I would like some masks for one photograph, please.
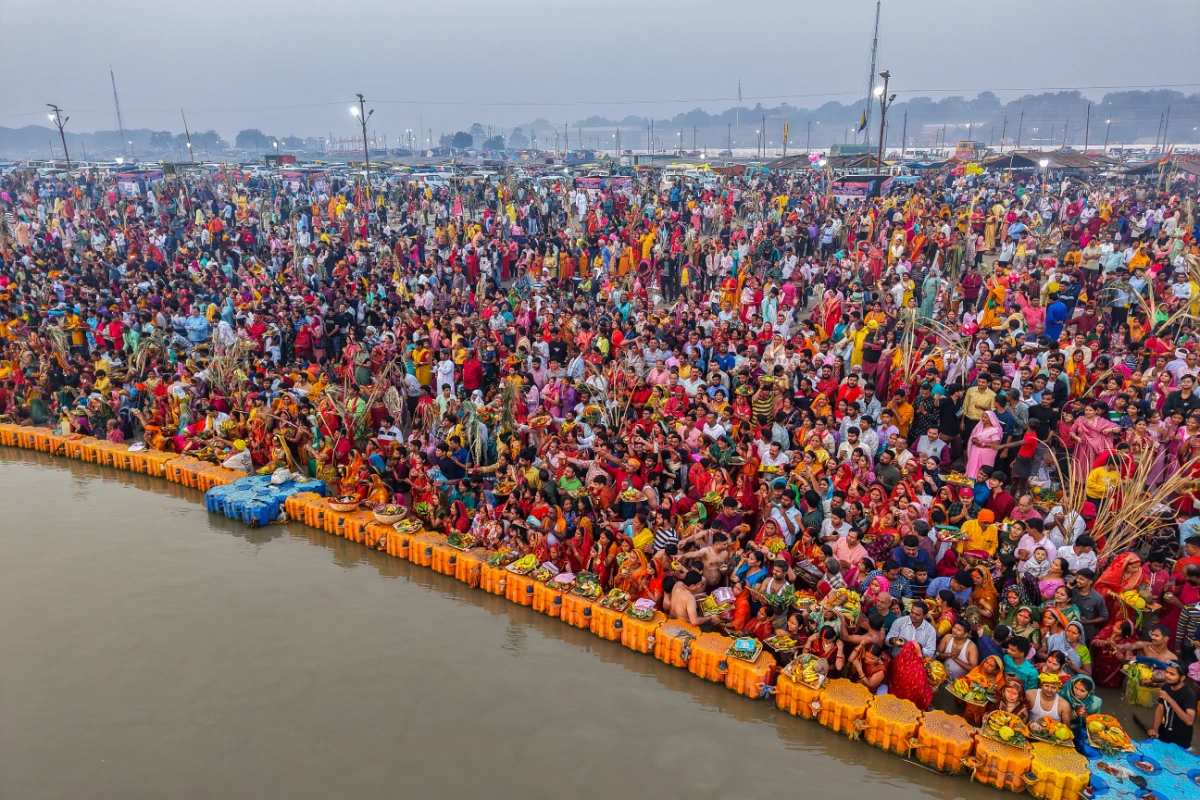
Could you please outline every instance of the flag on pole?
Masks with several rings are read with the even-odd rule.
[[[858,128],[858,132],[862,132],[866,128],[867,124],[867,116],[864,108],[862,114]]]

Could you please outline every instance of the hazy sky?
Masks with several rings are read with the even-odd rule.
[[[668,116],[699,106],[715,112],[732,106],[740,76],[746,104],[817,106],[829,100],[851,101],[865,89],[874,0],[639,0],[404,0],[275,0],[204,0],[194,3],[141,0],[0,0],[7,78],[0,86],[0,127],[46,124],[45,102],[62,105],[75,132],[115,128],[108,65],[116,71],[125,127],[182,130],[178,108],[185,107],[192,130],[215,128],[229,139],[241,128],[256,127],[275,135],[356,135],[348,105],[360,91],[375,110],[372,128],[393,137],[423,121],[436,134],[478,122],[509,126],[542,116],[560,125],[591,114]],[[884,0],[878,69],[890,69],[899,98],[994,91],[1006,100],[1023,90],[1076,87],[1097,98],[1110,87],[1196,83],[1184,92],[1200,91],[1200,75],[1193,48],[1200,21],[1200,0],[1164,0],[1144,5],[1118,0]]]

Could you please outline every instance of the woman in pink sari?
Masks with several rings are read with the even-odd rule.
[[[968,442],[968,457],[966,467],[966,475],[973,480],[977,479],[980,469],[985,466],[990,467],[995,463],[997,449],[1003,436],[1003,429],[994,411],[987,411],[973,431]]]
[[[1147,395],[1147,398],[1155,410],[1162,411],[1167,397],[1176,388],[1174,384],[1173,375],[1169,370],[1163,370],[1157,377]]]
[[[1112,434],[1121,432],[1121,427],[1106,420],[1107,409],[1099,404],[1093,404],[1084,407],[1084,414],[1076,419],[1070,430],[1070,441],[1068,445],[1072,447],[1078,475],[1086,477],[1100,455],[1113,448]]]

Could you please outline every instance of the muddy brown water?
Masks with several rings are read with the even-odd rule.
[[[821,797],[998,798],[1001,792],[922,767],[730,691],[450,578],[295,523],[253,530],[205,511],[200,492],[157,479],[9,448],[0,450],[0,796],[6,798],[372,798],[376,797],[667,798]]]

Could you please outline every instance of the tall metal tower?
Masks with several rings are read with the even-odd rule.
[[[110,63],[110,78],[112,83],[114,99],[114,104],[117,122],[120,134],[121,151],[124,151],[126,147],[126,137],[124,131],[123,124],[115,80],[115,76]]]
[[[876,66],[881,8],[881,0],[877,0],[873,37],[870,60],[869,77],[865,102],[865,109],[866,125],[864,131],[865,138],[864,143],[869,144],[869,138],[871,126],[872,103],[876,72]]]

